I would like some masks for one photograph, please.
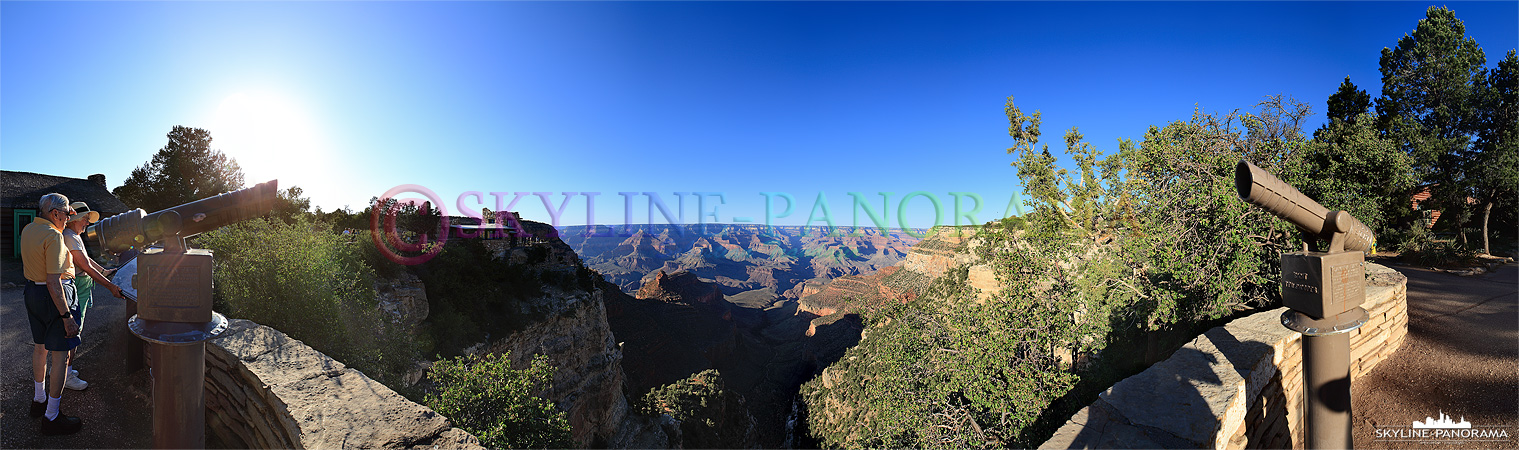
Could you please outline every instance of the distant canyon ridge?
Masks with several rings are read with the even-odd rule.
[[[688,272],[718,287],[729,300],[762,308],[787,300],[794,301],[818,291],[831,280],[847,276],[867,274],[898,264],[921,238],[927,231],[860,227],[836,227],[831,234],[826,227],[777,226],[730,224],[681,225],[648,224],[629,226],[569,226],[559,236],[578,254],[586,266],[600,273],[625,293],[632,295],[660,273]]]

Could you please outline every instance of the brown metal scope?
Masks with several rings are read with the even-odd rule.
[[[142,249],[162,239],[174,237],[189,237],[227,225],[266,214],[273,209],[277,191],[277,180],[271,180],[248,188],[203,199],[148,214],[140,208],[104,219],[86,229],[85,240],[100,243],[105,250],[112,252],[122,252],[133,248]]]
[[[1262,169],[1246,161],[1240,161],[1236,167],[1235,185],[1240,197],[1247,202],[1259,206],[1277,216],[1292,223],[1312,237],[1329,242],[1330,251],[1369,251],[1376,238],[1371,230],[1345,211],[1331,211]]]

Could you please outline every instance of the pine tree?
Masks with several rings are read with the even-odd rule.
[[[1466,200],[1469,186],[1464,163],[1474,157],[1473,138],[1480,121],[1481,86],[1485,77],[1485,55],[1474,39],[1465,36],[1464,23],[1445,7],[1431,7],[1412,33],[1401,38],[1395,48],[1383,48],[1380,60],[1383,88],[1381,97],[1377,99],[1378,128],[1412,157],[1416,175],[1422,183],[1440,185],[1434,192],[1433,202],[1459,230],[1472,214]]]
[[[175,126],[168,135],[169,143],[157,152],[150,161],[134,169],[123,185],[116,188],[113,193],[128,205],[142,208],[151,212],[239,189],[243,186],[244,178],[240,167],[235,160],[211,148],[212,136],[204,129]]]

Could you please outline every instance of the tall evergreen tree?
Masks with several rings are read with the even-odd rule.
[[[1468,163],[1472,187],[1480,205],[1484,252],[1491,253],[1489,225],[1495,205],[1501,207],[1500,217],[1512,217],[1516,209],[1515,200],[1516,186],[1519,186],[1519,58],[1511,48],[1505,57],[1489,74],[1483,86],[1484,90],[1482,114],[1476,145],[1478,152]]]
[[[169,143],[157,152],[150,161],[134,169],[123,185],[116,188],[113,193],[128,205],[155,211],[211,196],[236,190],[243,186],[244,176],[235,160],[211,148],[212,137],[207,130],[181,126],[174,126],[168,135]]]
[[[1480,118],[1481,85],[1485,76],[1485,56],[1475,40],[1465,36],[1464,24],[1450,10],[1443,7],[1430,7],[1413,32],[1402,37],[1395,48],[1383,48],[1380,60],[1383,88],[1381,97],[1377,99],[1378,127],[1412,157],[1416,175],[1422,183],[1439,183],[1432,200],[1443,213],[1442,218],[1454,223],[1459,232],[1472,213],[1466,202],[1468,195],[1464,162],[1472,158],[1474,133]]]

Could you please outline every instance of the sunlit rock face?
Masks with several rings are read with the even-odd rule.
[[[943,275],[952,268],[977,261],[969,246],[976,243],[967,230],[945,227],[936,230],[908,250],[897,264],[871,272],[839,277],[826,282],[810,283],[802,290],[797,311],[820,316],[828,316],[839,312],[868,313],[889,305],[905,303],[914,299],[926,289],[931,281]],[[982,266],[974,266],[972,285],[983,291],[992,292],[1000,288],[993,275]]]
[[[538,395],[556,402],[568,415],[574,440],[581,446],[610,442],[618,433],[628,411],[628,404],[623,392],[624,375],[621,365],[622,357],[607,322],[605,303],[599,291],[567,291],[551,293],[544,300],[557,301],[559,307],[545,319],[493,342],[482,350],[491,353],[510,352],[515,367],[527,367],[534,355],[545,355],[556,369],[553,388]]]

